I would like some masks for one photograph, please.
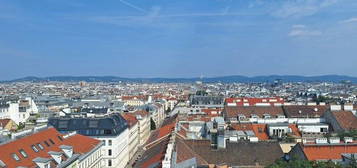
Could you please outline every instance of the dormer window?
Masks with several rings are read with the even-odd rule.
[[[241,114],[239,114],[238,117],[239,120],[243,120],[246,119],[245,115]]]
[[[17,154],[13,153],[12,155],[13,159],[15,159],[17,161],[21,160],[20,159]]]
[[[255,118],[256,119],[260,117],[255,114],[253,114],[252,113],[251,118]]]
[[[44,147],[39,143],[36,145],[42,150],[44,150]]]
[[[264,114],[264,118],[266,119],[270,119],[271,118],[270,114]]]
[[[285,116],[283,115],[278,115],[278,118],[285,118]]]
[[[49,139],[50,143],[54,145],[55,144],[53,140],[51,139]]]
[[[39,150],[35,147],[37,146],[33,145],[30,147],[34,150],[32,151],[39,152]]]
[[[24,158],[27,158],[28,156],[26,152],[22,149],[19,150],[19,151]]]
[[[46,141],[43,142],[45,143],[48,148],[50,145],[47,141]]]

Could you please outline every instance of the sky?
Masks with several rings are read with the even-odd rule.
[[[333,74],[357,76],[357,0],[352,0],[0,0],[0,80],[6,80],[29,76],[36,76],[40,77],[66,75],[78,76],[89,75],[111,75],[125,77],[183,77],[241,75],[251,76],[262,75],[302,75],[307,76]]]

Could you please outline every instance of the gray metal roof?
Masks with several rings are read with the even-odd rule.
[[[78,134],[81,134],[87,136],[116,136],[123,132],[124,130],[128,128],[128,126],[126,120],[119,114],[113,114],[102,117],[91,118],[77,117],[62,117],[50,118],[48,122],[48,125],[50,125],[54,127],[59,131],[63,133],[69,133],[67,132],[77,131]]]
[[[37,157],[36,158],[32,160],[35,162],[42,163],[46,163],[52,160],[51,158],[47,158]]]

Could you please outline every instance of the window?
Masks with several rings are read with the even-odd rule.
[[[31,147],[35,152],[39,152],[39,150],[35,147],[37,146],[33,145]]]
[[[110,148],[108,151],[108,155],[111,156],[112,156],[112,150]]]
[[[106,142],[107,141],[103,140],[102,141],[104,145],[105,146],[106,146]]]
[[[50,143],[54,145],[55,144],[53,140],[51,139],[49,139]]]
[[[44,147],[39,143],[36,145],[42,150],[44,150]]]
[[[26,152],[22,149],[19,150],[19,151],[24,158],[27,158],[28,156]]]
[[[108,140],[108,145],[111,146],[112,146],[112,140]]]
[[[60,136],[58,136],[58,139],[61,141],[63,141],[63,138]]]
[[[106,129],[105,131],[104,129],[104,134],[108,135],[113,133],[112,132],[110,129]]]
[[[43,142],[45,143],[48,148],[50,145],[47,141],[46,141]]]
[[[50,168],[49,164],[45,164],[44,167],[45,168]]]
[[[68,121],[59,121],[58,124],[58,128],[61,129],[66,129],[68,124]]]
[[[108,161],[108,166],[112,166],[112,160],[110,158]]]
[[[96,120],[92,120],[90,121],[89,122],[89,128],[97,128],[99,123],[100,122]]]
[[[17,154],[13,153],[12,156],[16,161],[19,161],[20,159]]]

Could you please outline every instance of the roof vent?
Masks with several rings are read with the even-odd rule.
[[[300,114],[303,112],[300,110],[297,112]]]
[[[318,110],[318,108],[314,108],[314,111],[317,112]]]

